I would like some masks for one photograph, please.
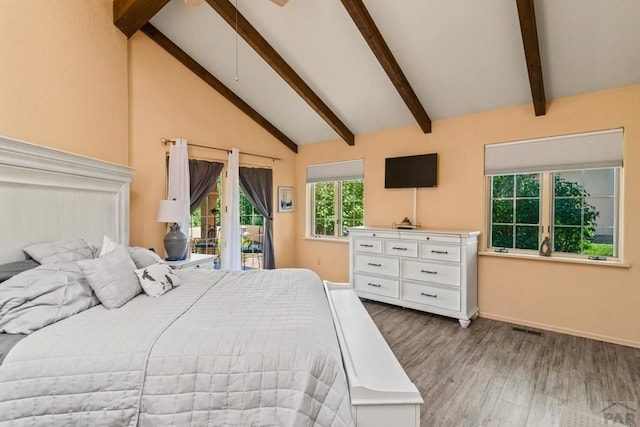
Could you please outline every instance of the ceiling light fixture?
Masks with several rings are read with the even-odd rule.
[[[203,0],[184,0],[184,3],[189,6],[200,6],[203,2]]]

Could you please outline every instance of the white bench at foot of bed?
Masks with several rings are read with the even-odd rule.
[[[365,427],[392,426],[399,427],[420,426],[420,406],[423,402],[420,394],[405,372],[350,285],[325,281],[325,287],[337,331],[349,384],[353,412],[357,427]]]

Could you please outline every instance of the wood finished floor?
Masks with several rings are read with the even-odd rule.
[[[636,349],[542,330],[542,336],[514,331],[511,324],[480,318],[473,322],[468,329],[462,329],[456,320],[366,300],[365,306],[405,370],[420,392],[424,400],[421,410],[421,426],[559,426],[562,411],[591,414],[604,421],[604,410],[611,402],[620,402],[630,407],[636,425],[640,426],[640,349]]]

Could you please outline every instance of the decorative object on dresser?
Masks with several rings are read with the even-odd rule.
[[[369,299],[456,318],[465,329],[478,312],[477,301],[477,231],[404,230],[384,228],[356,227],[349,229],[350,243],[350,280],[358,296]]]
[[[420,229],[422,225],[418,224],[413,224],[409,219],[408,217],[404,217],[402,221],[398,223],[394,222],[392,225],[392,228],[397,229]]]
[[[209,268],[213,269],[215,260],[217,259],[217,255],[195,254],[191,254],[190,257],[183,260],[169,261],[164,262],[174,269],[190,269]]]
[[[170,230],[166,235],[164,239],[164,244],[167,255],[167,261],[184,260],[186,254],[188,241],[187,237],[182,231],[179,224],[188,220],[189,216],[189,202],[185,200],[174,200],[160,200],[157,218],[158,222],[163,222],[170,223]]]

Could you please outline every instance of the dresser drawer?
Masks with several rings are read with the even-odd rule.
[[[420,248],[420,257],[426,259],[446,261],[456,262],[460,262],[460,246],[450,246],[431,243],[421,243]]]
[[[406,260],[402,260],[402,277],[410,279],[455,286],[460,286],[460,265],[452,265]]]
[[[353,285],[355,289],[365,292],[389,297],[398,298],[399,296],[399,284],[397,279],[384,278],[359,274],[354,274],[354,281]]]
[[[355,238],[367,237],[395,239],[401,238],[398,232],[390,231],[382,231],[366,230],[368,231],[353,229],[349,229],[349,235]]]
[[[411,257],[416,258],[418,255],[418,242],[395,240],[385,240],[384,245],[384,254],[389,255]]]
[[[449,310],[460,311],[460,294],[459,290],[453,289],[447,289],[408,282],[402,282],[402,299],[405,300],[424,304]]]
[[[354,254],[354,270],[361,272],[365,272],[390,276],[394,277],[398,277],[399,273],[399,260],[395,258],[388,258],[372,256],[361,254]]]
[[[378,254],[382,254],[382,241],[381,239],[362,237],[353,237],[353,248],[354,252],[374,253]]]
[[[460,236],[447,234],[436,234],[414,233],[410,233],[410,232],[401,236],[402,239],[412,239],[422,241],[427,241],[437,243],[453,243],[453,244],[462,242]]]

